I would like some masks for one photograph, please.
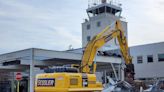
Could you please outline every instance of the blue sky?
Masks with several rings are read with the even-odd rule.
[[[73,45],[73,48],[77,48],[81,47],[81,24],[87,16],[85,10],[88,6],[88,0],[0,0],[0,43],[1,41],[0,49],[0,53],[4,53],[19,50],[33,47],[38,48],[48,49],[55,50],[64,50],[68,49],[69,45]],[[128,27],[129,45],[131,46],[150,43],[159,42],[164,41],[164,11],[163,13],[164,7],[164,0],[119,0],[122,4],[123,10],[122,16],[125,17],[128,23]]]

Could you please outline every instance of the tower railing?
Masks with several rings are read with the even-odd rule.
[[[123,5],[117,0],[88,0],[88,8],[94,7],[99,5],[105,3],[113,5],[120,7]]]

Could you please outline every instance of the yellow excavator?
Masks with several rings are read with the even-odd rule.
[[[115,22],[115,27],[112,31],[110,28],[110,26],[108,26],[101,32],[94,37],[93,38],[87,45],[84,52],[82,59],[81,66],[80,64],[79,70],[76,71],[75,68],[71,68],[67,67],[63,68],[60,68],[58,67],[51,70],[53,71],[42,74],[38,74],[36,77],[35,86],[35,92],[101,92],[103,89],[102,83],[98,82],[96,79],[96,74],[95,76],[96,68],[96,63],[94,63],[94,59],[97,53],[98,49],[102,47],[106,43],[112,39],[115,38],[117,38],[120,46],[120,50],[122,54],[122,58],[123,57],[126,64],[125,74],[129,74],[134,75],[134,66],[132,63],[132,59],[129,53],[126,37],[124,36],[124,32],[120,20],[119,20]],[[50,69],[47,70],[50,71]]]

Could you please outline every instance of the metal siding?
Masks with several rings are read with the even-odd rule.
[[[159,62],[158,59],[158,54],[160,53],[164,53],[164,43],[153,43],[155,44],[150,44],[138,46],[135,46],[130,48],[130,52],[133,57],[133,61],[135,65],[135,69],[136,73],[135,77],[138,78],[149,78],[164,77],[164,62]],[[137,64],[137,60],[136,57],[139,56],[143,56],[143,63],[141,64]],[[150,63],[147,62],[147,55],[153,55],[153,58],[154,62]]]

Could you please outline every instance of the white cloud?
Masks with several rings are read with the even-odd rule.
[[[164,31],[163,33],[164,25],[164,12],[162,12],[164,8],[162,4],[161,6],[161,1],[164,2],[161,0],[127,0],[122,0],[123,4],[123,14],[126,18],[128,22],[128,28],[129,42],[130,46],[138,45],[143,44],[158,42],[164,41],[163,39]],[[125,8],[125,13],[124,11]]]
[[[64,7],[60,9],[56,8],[59,6],[48,7],[44,7],[38,8],[40,6],[31,5],[33,4],[30,5],[24,2],[18,1],[0,1],[1,6],[0,7],[0,32],[1,32],[0,36],[0,40],[2,45],[0,45],[0,53],[8,52],[23,49],[34,47],[39,48],[49,49],[60,50],[66,50],[71,43],[75,49],[76,48],[81,47],[81,28],[82,16],[84,16],[83,12],[79,11],[75,11],[79,8],[75,8],[75,10],[71,10],[69,7],[68,9]],[[44,3],[40,4],[44,6]]]

